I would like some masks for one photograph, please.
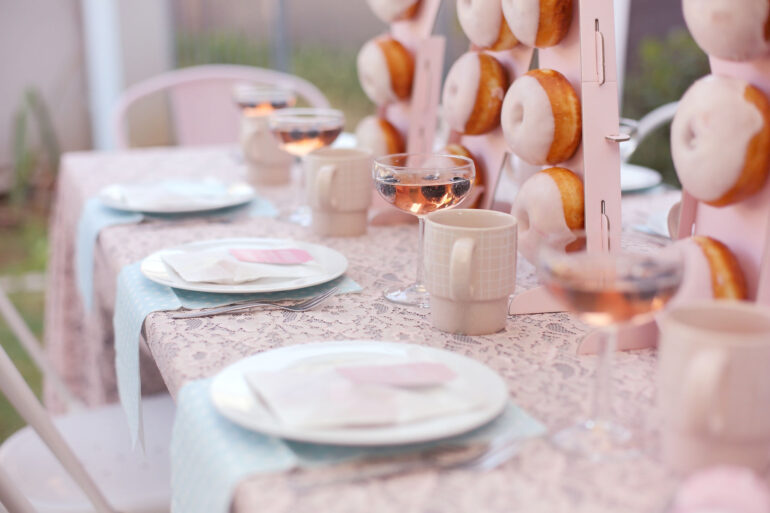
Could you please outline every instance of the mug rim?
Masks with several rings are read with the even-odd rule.
[[[361,148],[344,148],[324,147],[315,150],[306,155],[304,158],[309,160],[321,158],[331,160],[339,161],[372,159],[373,157],[372,153],[368,150]]]
[[[707,334],[721,333],[729,337],[724,340],[725,344],[733,345],[737,343],[748,343],[756,345],[762,345],[770,343],[770,320],[770,309],[751,301],[733,300],[702,300],[675,307],[665,313],[660,325],[672,324],[679,328],[706,335]],[[683,314],[701,311],[707,313],[715,310],[734,312],[739,312],[761,318],[767,323],[767,329],[761,329],[750,333],[746,332],[737,332],[733,330],[721,330],[717,331],[682,318]]]
[[[461,209],[440,210],[430,213],[425,216],[425,221],[433,225],[454,230],[472,232],[506,229],[518,227],[518,221],[513,215],[489,209],[469,209],[459,208]],[[454,217],[457,216],[490,216],[509,221],[508,223],[495,226],[484,226],[476,227],[460,226],[453,224],[449,224],[441,221],[441,217]]]

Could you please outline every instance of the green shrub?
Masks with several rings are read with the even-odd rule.
[[[624,116],[637,119],[660,105],[678,100],[696,79],[709,73],[708,59],[685,29],[675,29],[662,39],[650,37],[644,39],[639,46],[637,67],[627,74],[624,95]],[[672,184],[679,184],[676,175],[671,158],[669,141],[670,133],[669,126],[665,126],[652,133],[635,152],[632,161],[638,164],[650,167],[661,172],[665,182]]]

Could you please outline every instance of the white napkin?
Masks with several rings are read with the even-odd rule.
[[[360,427],[404,424],[436,417],[461,413],[483,406],[485,402],[483,392],[476,390],[460,376],[443,383],[431,386],[409,387],[367,383],[358,383],[345,377],[334,365],[321,366],[298,366],[274,372],[256,371],[245,374],[245,378],[252,389],[263,401],[283,425],[295,429],[317,429],[347,427]],[[356,362],[363,365],[376,365],[378,361]]]
[[[160,209],[206,207],[213,204],[220,204],[228,192],[227,184],[215,179],[205,179],[200,181],[176,180],[165,180],[153,183],[126,184],[120,187],[120,195],[123,202],[135,209]]]
[[[163,261],[178,273],[185,281],[193,283],[212,283],[233,285],[254,281],[265,278],[300,278],[317,276],[326,272],[317,262],[313,261],[302,264],[286,265],[253,263],[240,261],[230,254],[227,249],[208,250],[185,252],[163,255]]]

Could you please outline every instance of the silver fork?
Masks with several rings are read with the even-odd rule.
[[[431,468],[442,470],[461,469],[486,471],[496,468],[518,454],[523,441],[528,440],[508,435],[503,435],[487,443],[473,443],[466,445],[457,445],[439,446],[416,452],[391,456],[383,456],[338,464],[338,469],[330,474],[328,466],[319,470],[296,469],[290,473],[290,486],[299,491],[304,491],[318,487],[361,482],[412,473]]]
[[[284,310],[295,312],[301,312],[310,310],[322,303],[338,291],[338,287],[333,287],[323,293],[298,303],[290,304],[283,304],[275,301],[259,300],[248,300],[224,306],[200,310],[176,313],[171,316],[174,319],[179,319],[194,318],[212,316],[246,310],[259,306],[268,306]]]

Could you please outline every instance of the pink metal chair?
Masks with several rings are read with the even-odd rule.
[[[233,85],[239,82],[249,82],[277,86],[292,90],[312,107],[329,108],[329,102],[321,91],[311,83],[301,78],[274,70],[239,65],[204,65],[169,71],[129,87],[122,95],[114,111],[113,120],[117,148],[128,148],[130,144],[126,128],[126,116],[131,105],[142,98],[155,93],[166,92],[169,98],[171,114],[177,145],[202,145],[234,143],[238,140],[239,120],[240,114],[233,100]]]
[[[166,394],[146,398],[143,402],[145,453],[133,451],[124,415],[119,403],[89,410],[78,410],[63,416],[51,418],[0,345],[0,390],[29,425],[17,432],[0,445],[0,512],[25,513],[168,513],[170,506],[170,462],[169,449],[175,406],[171,398]],[[0,287],[0,315],[26,347],[38,344]],[[39,366],[46,379],[55,379],[50,363]],[[45,355],[39,353],[33,360],[45,362]],[[65,393],[65,402],[74,404]]]

